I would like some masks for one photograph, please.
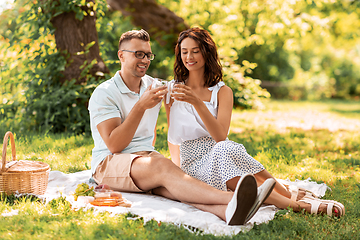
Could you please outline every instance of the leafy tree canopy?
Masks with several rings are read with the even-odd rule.
[[[266,87],[274,97],[297,99],[356,98],[360,95],[360,17],[360,1],[320,0],[202,0],[197,1],[183,0],[170,1],[157,0],[157,3],[169,9],[184,20],[187,25],[201,27],[209,31],[217,44],[223,66],[225,81],[233,90],[236,106],[247,108],[258,108],[262,106],[262,99],[269,98],[269,93],[259,86]],[[126,14],[109,9],[106,0],[40,0],[16,0],[12,9],[1,12],[0,27],[0,79],[1,83],[0,108],[1,124],[8,129],[15,127],[20,130],[69,131],[76,133],[89,132],[88,122],[87,101],[92,91],[102,81],[90,70],[102,60],[111,73],[102,70],[101,79],[105,79],[115,73],[119,67],[116,51],[119,36],[124,32],[136,28],[141,28],[131,15],[131,9],[126,9]],[[81,44],[82,50],[77,51],[75,55],[87,56],[98,43],[100,59],[85,59],[80,66],[80,77],[63,81],[65,69],[72,63],[71,57],[74,53],[59,50],[55,37],[54,18],[66,13],[73,13],[77,22],[93,16],[99,40]],[[157,56],[149,68],[149,75],[171,80],[174,58],[173,45],[163,43],[173,41],[174,35],[170,32],[164,32],[152,39],[152,47]]]

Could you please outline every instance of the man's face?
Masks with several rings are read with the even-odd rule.
[[[142,59],[139,59],[135,57],[135,53],[131,52],[122,51],[118,51],[118,56],[121,62],[121,66],[122,72],[123,70],[125,74],[130,74],[134,77],[136,77],[140,78],[144,76],[149,66],[151,61],[146,56]],[[151,53],[151,51],[150,42],[145,41],[138,39],[133,39],[131,40],[123,43],[120,50],[138,51],[142,51],[146,53]]]

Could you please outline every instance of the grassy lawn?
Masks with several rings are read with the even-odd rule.
[[[273,100],[266,104],[266,109],[261,111],[247,110],[234,110],[229,139],[243,144],[249,153],[262,163],[274,177],[293,180],[310,178],[319,183],[325,182],[332,190],[327,192],[324,198],[342,202],[346,208],[346,215],[340,219],[282,210],[276,214],[275,219],[266,224],[255,226],[251,231],[231,237],[217,237],[210,235],[202,235],[201,232],[191,233],[184,228],[179,228],[173,225],[150,221],[144,225],[143,220],[127,220],[128,215],[111,216],[105,212],[95,214],[91,211],[74,211],[68,203],[62,199],[57,199],[46,205],[34,198],[28,197],[18,198],[1,196],[0,205],[0,239],[165,239],[315,239],[360,239],[360,103],[347,101],[301,102],[279,101]],[[18,159],[39,160],[49,163],[52,169],[68,173],[89,169],[93,142],[90,136],[50,135],[42,135],[20,136],[15,134],[16,147]],[[156,148],[165,156],[169,156],[166,141],[166,117],[162,109],[158,124]],[[5,216],[9,213],[17,213],[12,216]],[[6,153],[11,156],[10,147]]]

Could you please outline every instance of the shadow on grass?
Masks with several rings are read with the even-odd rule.
[[[359,117],[360,115],[360,108],[358,109],[348,109],[344,110],[346,109],[331,108],[330,111],[346,116],[351,116],[355,117],[355,116]]]
[[[36,196],[29,194],[25,194],[19,197],[16,197],[15,194],[8,194],[4,192],[1,192],[0,195],[0,202],[6,203],[7,204],[11,206],[14,205],[18,204],[25,201],[34,202],[40,202],[41,200]]]

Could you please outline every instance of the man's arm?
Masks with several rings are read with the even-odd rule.
[[[146,109],[149,109],[157,105],[162,99],[166,92],[166,86],[155,89],[150,88],[146,90],[139,100],[134,106],[125,120],[121,124],[121,118],[118,117],[109,119],[98,124],[97,128],[101,136],[109,150],[113,153],[119,153],[129,145],[133,138]]]

